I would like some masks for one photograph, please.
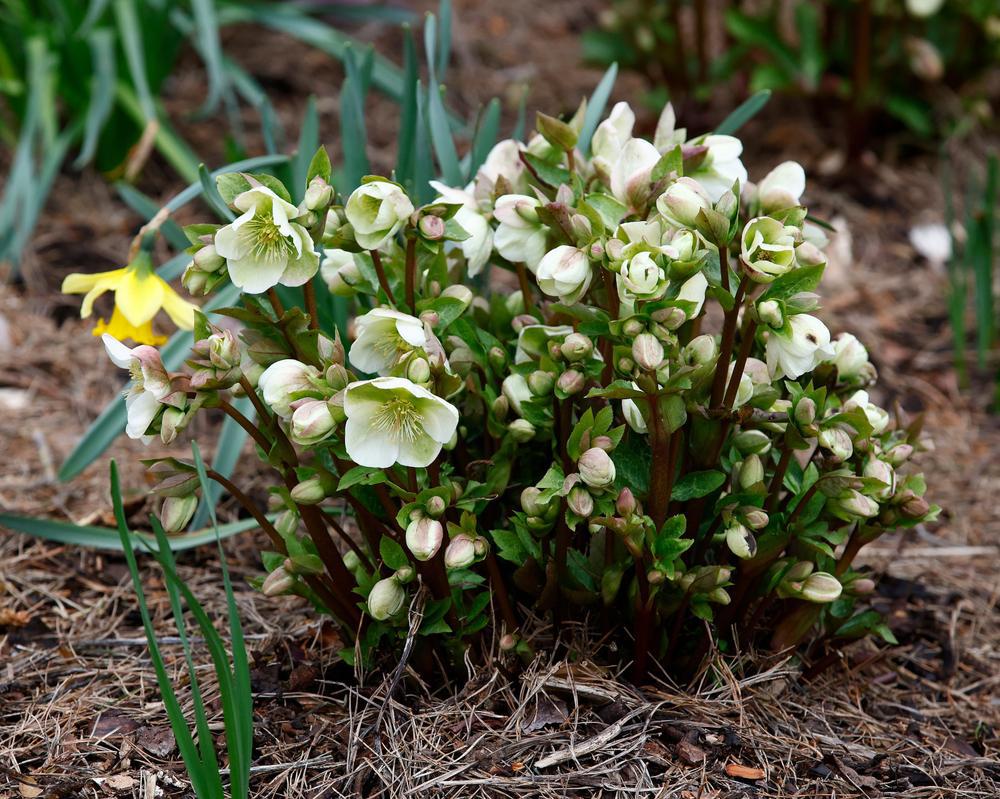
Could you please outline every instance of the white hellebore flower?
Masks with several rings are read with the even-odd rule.
[[[507,139],[499,142],[491,149],[482,165],[477,172],[476,179],[476,196],[485,198],[492,195],[497,181],[502,176],[513,191],[522,191],[527,189],[526,172],[525,166],[520,156],[521,144],[513,139]]]
[[[812,370],[820,363],[832,357],[833,351],[830,341],[830,333],[826,326],[816,317],[806,314],[798,314],[791,317],[783,329],[769,331],[766,347],[766,356],[768,369],[773,379],[784,377],[794,379]]]
[[[553,338],[564,338],[574,332],[573,328],[568,325],[551,326],[541,325],[526,325],[519,332],[516,346],[514,364],[521,364],[540,358],[548,353],[548,341]]]
[[[708,281],[706,277],[702,272],[698,272],[684,282],[681,287],[676,299],[694,303],[694,309],[687,313],[688,319],[692,319],[698,316],[701,312],[705,301],[708,285]]]
[[[309,281],[318,271],[319,257],[308,231],[301,225],[289,221],[298,214],[297,208],[264,186],[256,186],[236,196],[232,203],[243,214],[231,223],[216,232],[214,242],[216,253],[226,259],[230,280],[243,292],[255,294],[262,293],[279,283],[288,286],[300,286]]]
[[[689,177],[680,177],[668,186],[657,200],[656,206],[658,211],[671,226],[678,228],[692,228],[696,225],[699,211],[711,208],[712,202],[707,192],[699,182]]]
[[[130,439],[143,439],[147,429],[157,415],[162,402],[171,392],[169,377],[158,351],[152,346],[140,345],[131,349],[107,333],[101,338],[109,357],[116,366],[129,371],[133,381],[125,396],[127,418],[126,433]]]
[[[362,372],[384,375],[397,365],[400,356],[418,348],[424,348],[427,342],[423,322],[418,318],[387,308],[376,308],[356,319],[357,338],[351,347],[349,356],[351,364]]]
[[[386,468],[397,463],[404,466],[425,467],[431,464],[456,431],[459,418],[458,410],[448,402],[405,378],[381,377],[371,380],[354,382],[346,388],[344,396],[344,411],[346,415],[345,444],[349,457],[358,465],[376,468]]]
[[[258,387],[266,404],[279,416],[285,419],[290,418],[293,412],[292,403],[300,397],[292,396],[297,393],[315,390],[314,381],[320,377],[319,369],[292,359],[283,359],[267,367],[258,379]]]
[[[568,245],[561,245],[550,251],[540,261],[536,274],[539,286],[545,294],[559,298],[563,303],[574,304],[588,291],[592,278],[592,268],[587,254],[578,248]]]
[[[623,263],[617,277],[618,290],[622,297],[629,301],[659,299],[665,293],[669,283],[665,270],[655,262],[652,254],[647,251],[642,251]]]
[[[516,194],[509,194],[498,197],[494,209],[494,217],[499,223],[494,238],[495,248],[500,255],[511,262],[522,262],[534,273],[545,253],[547,227],[539,221],[536,209],[541,203],[537,198]]]
[[[635,400],[626,398],[622,400],[622,414],[625,420],[631,429],[637,433],[644,434],[648,433],[648,425],[642,414],[638,405]],[[638,390],[638,385],[633,381],[632,388]]]
[[[522,403],[527,402],[533,399],[533,395],[526,379],[523,375],[516,373],[512,373],[503,380],[501,387],[502,394],[507,400],[511,408],[518,416],[522,416]]]
[[[944,4],[944,0],[906,0],[906,8],[909,13],[914,16],[924,18],[929,17],[937,13]]]
[[[795,238],[796,228],[784,225],[773,217],[763,216],[748,221],[741,235],[741,259],[751,279],[759,283],[769,283],[795,267]]]
[[[870,401],[868,391],[858,390],[844,403],[844,410],[850,410],[858,406],[863,410],[876,435],[883,433],[889,425],[890,421],[889,412]]]
[[[377,249],[397,232],[414,210],[414,206],[403,190],[394,183],[384,180],[373,180],[360,186],[351,193],[344,210],[347,219],[353,227],[356,241],[363,248],[369,250]]]
[[[688,142],[687,146],[703,146],[709,148],[704,159],[689,176],[695,179],[705,189],[713,203],[718,202],[724,193],[732,189],[734,183],[738,180],[741,186],[747,182],[747,172],[740,159],[743,147],[740,140],[732,136],[713,134],[709,134]]]
[[[345,250],[332,248],[324,250],[324,257],[320,272],[322,278],[332,294],[340,296],[353,296],[356,292],[356,286],[364,282],[364,278],[354,259],[354,254]]]
[[[608,118],[601,122],[595,131],[591,143],[591,148],[594,167],[604,173],[609,174],[622,149],[632,136],[632,132],[636,116],[627,102],[619,102],[613,108]]]
[[[430,185],[440,194],[435,201],[461,205],[454,218],[457,222],[470,236],[457,244],[466,259],[468,276],[473,277],[480,273],[488,260],[493,248],[493,232],[486,218],[480,211],[477,203],[471,191],[471,185],[465,190],[449,187],[437,181],[430,181]]]
[[[635,210],[644,206],[647,200],[652,169],[660,159],[660,155],[653,144],[643,139],[634,138],[627,141],[621,148],[617,158],[612,167],[610,177],[612,194],[621,202],[628,207]]]
[[[833,341],[834,353],[832,362],[837,368],[839,377],[844,380],[849,380],[860,377],[867,366],[869,362],[868,352],[864,346],[852,333],[843,332]]]
[[[793,161],[786,161],[774,168],[759,184],[757,188],[761,212],[767,213],[797,206],[805,187],[806,178],[804,170],[801,165]]]

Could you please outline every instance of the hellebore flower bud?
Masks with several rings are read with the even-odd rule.
[[[732,553],[741,559],[748,559],[754,557],[757,551],[757,545],[756,540],[752,533],[742,524],[737,523],[726,530],[726,544]]]
[[[711,199],[699,182],[689,177],[680,177],[675,181],[661,194],[656,203],[657,209],[674,227],[685,228],[694,228],[697,222],[699,211],[711,209]]]
[[[295,578],[281,565],[271,572],[264,580],[261,587],[262,593],[268,597],[274,597],[279,596],[289,591],[295,585]]]
[[[766,433],[760,430],[752,429],[739,431],[733,438],[733,443],[743,455],[757,454],[758,455],[764,454],[770,450],[771,446],[771,439]]]
[[[555,383],[555,379],[549,372],[538,370],[528,375],[528,385],[533,395],[541,397],[548,396],[553,390]]]
[[[521,416],[521,403],[532,400],[532,396],[530,388],[524,376],[516,373],[507,376],[503,381],[501,389],[503,395],[509,403],[514,412]]]
[[[508,430],[515,441],[519,443],[524,443],[531,440],[535,436],[536,430],[532,423],[524,419],[518,418],[511,422],[508,426]]]
[[[476,543],[472,537],[464,533],[460,533],[451,540],[445,552],[445,566],[450,569],[459,569],[469,567],[476,559]]]
[[[473,302],[474,295],[471,289],[464,285],[458,284],[453,284],[444,289],[441,296],[459,300],[467,308]]]
[[[647,371],[654,371],[664,359],[664,348],[658,339],[650,333],[642,333],[634,339],[631,350],[633,359],[643,369]]]
[[[627,518],[633,515],[637,509],[637,502],[632,491],[627,486],[621,490],[616,501],[616,510],[623,517]]]
[[[540,501],[541,490],[534,486],[528,486],[522,492],[520,498],[522,508],[527,515],[539,517],[545,515],[549,505]]]
[[[431,376],[430,366],[427,360],[421,357],[418,357],[411,360],[407,367],[407,378],[413,382],[418,384],[425,383],[430,380]]]
[[[814,572],[806,578],[799,593],[802,599],[817,603],[830,603],[839,598],[842,592],[841,582],[834,576],[825,572]]]
[[[606,451],[597,447],[592,447],[582,454],[578,462],[578,467],[581,478],[588,486],[599,489],[608,487],[614,482],[616,475],[615,465]]]
[[[448,505],[442,497],[435,495],[428,500],[425,506],[427,513],[434,518],[439,518],[445,511]]]
[[[895,489],[895,474],[893,469],[889,464],[882,460],[877,458],[871,457],[866,462],[863,469],[863,476],[875,479],[886,484],[885,487],[872,492],[877,497],[881,499],[886,499],[892,496]]]
[[[740,466],[739,471],[739,483],[742,489],[747,489],[762,482],[764,478],[764,467],[761,458],[757,455],[753,454],[746,457]]]
[[[570,333],[564,340],[560,348],[562,354],[569,362],[575,362],[583,360],[591,355],[593,351],[593,343],[589,337],[579,333]]]
[[[874,580],[867,578],[861,578],[853,581],[851,584],[852,593],[856,595],[863,596],[872,594],[875,591],[876,587]]]
[[[912,456],[914,449],[912,445],[903,443],[896,445],[886,452],[886,456],[889,462],[892,466],[897,467],[903,464]]]
[[[730,604],[731,598],[725,588],[717,587],[707,594],[708,601],[717,604],[725,606]]]
[[[775,300],[766,300],[757,303],[756,310],[758,319],[761,323],[774,328],[780,328],[783,324],[783,317],[780,306]]]
[[[368,612],[375,620],[382,621],[396,614],[401,609],[405,599],[405,591],[397,578],[394,574],[377,582],[372,588],[367,599]]]
[[[914,496],[907,500],[900,506],[900,510],[903,516],[910,519],[921,519],[929,512],[930,508],[926,500],[918,496]]]
[[[685,363],[693,367],[712,365],[718,356],[718,346],[713,337],[707,334],[703,334],[692,339],[684,348],[682,356]]]
[[[217,251],[214,244],[209,244],[197,251],[193,256],[193,260],[198,270],[207,273],[214,273],[219,271],[225,265],[226,261]]]
[[[562,373],[559,377],[556,382],[557,387],[564,393],[568,395],[576,394],[583,390],[585,383],[585,378],[580,372],[574,369],[570,369]]]
[[[333,195],[333,189],[328,182],[321,177],[317,176],[311,180],[306,190],[304,198],[304,203],[306,208],[311,211],[318,211],[323,210],[332,203]]]
[[[314,400],[310,399],[297,402],[291,418],[290,437],[296,443],[306,446],[317,443],[327,437],[335,429],[336,423],[326,400]]]
[[[845,494],[829,501],[830,511],[841,518],[845,517],[849,519],[870,518],[878,514],[879,506],[875,500],[862,494],[857,490],[849,489]]]
[[[299,483],[293,487],[290,493],[292,499],[297,503],[306,505],[317,504],[326,498],[326,490],[319,476],[313,476]]]
[[[161,441],[165,444],[170,444],[175,440],[181,429],[183,423],[186,416],[185,412],[177,408],[169,406],[165,408],[161,418],[161,426],[160,435]]]
[[[441,545],[444,535],[444,528],[440,522],[428,517],[424,517],[410,522],[407,527],[405,536],[407,546],[415,558],[420,561],[427,561],[436,554]]]
[[[177,497],[167,495],[162,504],[160,514],[161,525],[166,533],[178,533],[187,526],[193,516],[198,504],[198,497],[193,494]]]
[[[849,333],[842,333],[833,341],[834,355],[832,362],[837,367],[839,379],[850,380],[860,377],[863,371],[870,361],[867,350],[855,336]]]
[[[567,504],[570,510],[575,514],[582,517],[589,517],[594,509],[594,504],[593,499],[589,492],[582,486],[577,485],[572,488],[567,496]]]
[[[421,235],[425,238],[429,240],[435,241],[440,239],[444,236],[446,228],[444,220],[435,215],[425,215],[420,218],[418,225]]]
[[[758,508],[753,508],[744,512],[744,521],[752,530],[759,530],[765,528],[769,522],[769,516],[766,511]]]
[[[284,510],[276,519],[274,523],[275,528],[282,537],[288,537],[295,534],[299,525],[299,515],[293,511],[289,510]]]
[[[817,414],[817,407],[815,401],[808,397],[802,397],[796,404],[793,411],[793,416],[797,426],[804,431],[808,431],[813,427]]]
[[[835,461],[840,462],[848,460],[853,453],[853,445],[849,434],[843,429],[839,427],[830,427],[820,431],[819,436],[819,442],[820,446],[829,451],[831,456]]]

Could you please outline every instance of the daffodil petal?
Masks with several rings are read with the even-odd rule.
[[[138,327],[150,321],[162,306],[165,283],[151,272],[142,273],[137,270],[127,270],[115,292],[115,305],[130,323]]]
[[[74,294],[79,294],[91,291],[96,285],[110,281],[115,283],[125,274],[125,268],[97,273],[75,273],[65,276],[61,288],[61,293]]]
[[[171,319],[178,328],[185,330],[192,330],[194,323],[194,313],[197,308],[194,304],[185,300],[165,282],[162,306]]]

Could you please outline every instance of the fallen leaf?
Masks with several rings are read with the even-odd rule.
[[[106,779],[105,784],[114,790],[119,791],[130,790],[135,784],[136,780],[131,776],[127,774],[117,774],[111,776]]]
[[[23,610],[19,611],[11,608],[0,608],[0,627],[4,626],[13,627],[24,627],[31,621],[31,617],[28,611]]]
[[[706,754],[703,749],[693,742],[683,738],[677,745],[677,754],[681,761],[687,765],[692,766],[696,766],[702,764],[706,758]]]
[[[736,763],[728,763],[725,767],[725,771],[728,776],[735,778],[750,780],[758,780],[763,779],[766,775],[765,771],[759,768],[746,766]]]
[[[141,727],[139,723],[126,714],[115,710],[110,710],[101,714],[96,721],[90,736],[94,738],[103,738],[114,735],[124,735],[135,731]]]
[[[136,743],[151,754],[160,757],[166,757],[174,751],[176,743],[173,733],[169,726],[145,727],[136,735]]]
[[[553,700],[545,696],[537,696],[533,715],[522,724],[522,732],[532,732],[553,724],[563,724],[568,718],[568,709],[566,703],[559,699]]]
[[[34,779],[30,777],[21,777],[19,783],[19,790],[20,796],[26,799],[33,799],[43,794],[43,788],[37,786]]]

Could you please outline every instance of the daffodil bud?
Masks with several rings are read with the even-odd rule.
[[[594,509],[594,503],[593,498],[584,486],[577,485],[570,490],[567,496],[567,505],[571,512],[581,517],[585,518],[590,516]]]
[[[306,190],[304,197],[304,201],[305,207],[311,211],[323,211],[329,206],[333,199],[333,189],[327,181],[320,176],[316,176],[310,182]]]
[[[536,430],[532,423],[524,419],[518,418],[511,422],[508,426],[508,430],[515,441],[519,443],[524,443],[531,440],[535,436]]]
[[[748,559],[754,557],[757,551],[757,544],[754,535],[743,524],[737,523],[727,528],[725,536],[727,546],[732,553],[737,557],[741,559]]]
[[[557,380],[556,386],[564,393],[568,395],[576,394],[583,390],[586,382],[584,376],[578,371],[573,368],[562,373]]]
[[[377,621],[385,620],[399,612],[403,605],[405,598],[405,592],[396,575],[379,580],[372,588],[367,599],[368,613]]]
[[[818,439],[820,446],[829,452],[831,458],[837,462],[847,461],[853,453],[853,445],[849,434],[842,427],[829,427],[820,431]]]
[[[589,337],[579,333],[568,334],[560,347],[561,354],[570,362],[576,362],[589,358],[593,351],[593,343]]]
[[[296,581],[294,576],[287,571],[283,564],[268,574],[262,583],[261,590],[264,595],[268,597],[275,597],[286,593],[294,586]]]
[[[773,300],[766,300],[757,303],[755,307],[758,321],[763,324],[777,329],[783,326],[783,317],[779,303]]]
[[[193,494],[182,496],[167,496],[163,501],[160,513],[160,521],[165,533],[177,533],[184,529],[190,522],[198,505],[198,496]]]
[[[444,527],[440,522],[428,517],[424,517],[410,522],[406,530],[405,537],[407,546],[415,558],[420,561],[427,561],[436,554],[442,543],[444,535]]]
[[[588,486],[600,489],[613,485],[616,475],[615,465],[606,451],[597,447],[592,447],[582,454],[578,462],[578,467],[581,478]]]
[[[842,585],[836,577],[826,572],[814,572],[806,578],[799,593],[801,598],[814,603],[831,603],[838,599],[842,592]]]
[[[634,339],[631,350],[633,358],[638,366],[647,371],[655,371],[664,358],[664,347],[655,336],[649,333],[642,333]]]
[[[466,533],[459,533],[449,543],[445,552],[445,564],[448,569],[457,569],[466,568],[474,563],[476,558],[476,544],[474,539]]]

